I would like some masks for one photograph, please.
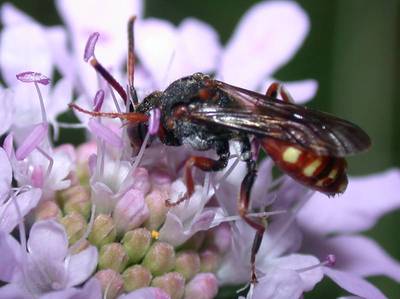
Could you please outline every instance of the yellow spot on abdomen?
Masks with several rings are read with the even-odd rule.
[[[154,240],[158,240],[159,236],[160,233],[158,231],[154,230],[151,231],[151,236]]]
[[[283,153],[282,157],[285,162],[294,164],[295,163],[298,161],[299,157],[302,152],[298,149],[294,147],[288,147]]]
[[[309,164],[304,168],[303,173],[305,176],[310,177],[314,174],[317,169],[321,164],[321,160],[320,159],[316,159],[311,163]]]
[[[338,172],[336,168],[332,169],[328,176],[330,179],[334,180],[336,177]]]

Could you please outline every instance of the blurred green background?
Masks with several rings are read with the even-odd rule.
[[[311,30],[303,46],[291,62],[280,70],[274,77],[285,81],[313,78],[320,82],[317,95],[310,105],[318,109],[328,111],[358,124],[369,133],[373,141],[373,148],[367,153],[349,159],[349,172],[354,175],[367,174],[400,165],[400,4],[400,0],[365,0],[307,1],[296,1],[305,9],[311,20]],[[255,0],[239,1],[226,0],[210,1],[164,0],[146,0],[145,15],[167,19],[177,24],[186,17],[193,16],[211,24],[219,32],[222,43],[227,41],[241,16],[255,3],[260,2]],[[400,239],[398,231],[400,227],[400,211],[385,216],[375,228],[367,233],[380,243],[392,255],[400,260]],[[10,1],[42,23],[50,25],[61,23],[52,0],[31,1],[15,0]],[[305,298],[335,298],[345,293],[325,279],[311,294],[306,294]],[[390,298],[400,298],[400,285],[386,278],[376,277],[370,279]],[[218,298],[234,298],[234,288],[224,288]],[[382,190],[382,198],[386,191]]]

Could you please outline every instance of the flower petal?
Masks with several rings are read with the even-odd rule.
[[[317,266],[320,264],[319,260],[315,257],[310,255],[294,254],[286,256],[271,260],[270,265],[278,267],[282,269],[286,269],[297,270],[298,275],[299,274],[302,281],[303,290],[308,291],[312,290],[317,283],[321,281],[324,275],[321,267]],[[304,271],[300,270],[306,268],[316,266],[316,267],[312,269]]]
[[[91,246],[76,254],[72,255],[70,258],[66,260],[66,265],[68,273],[68,280],[67,287],[70,287],[78,285],[85,281],[93,272],[96,268],[98,260],[98,252],[95,246]]]
[[[96,278],[92,278],[85,284],[83,288],[69,288],[65,290],[54,292],[49,293],[44,295],[39,298],[42,299],[95,299],[102,298],[101,288],[100,284]]]
[[[4,79],[9,86],[12,86],[18,83],[17,79],[15,75],[28,69],[34,70],[43,74],[52,74],[52,59],[45,32],[39,25],[26,23],[16,26],[6,26],[3,30],[0,37],[0,67]]]
[[[8,284],[0,288],[0,299],[31,299],[33,298],[31,294],[19,285],[17,284]]]
[[[281,66],[289,61],[297,51],[301,45],[309,30],[309,21],[307,16],[303,9],[297,4],[291,1],[264,1],[253,6],[242,18],[238,26],[228,44],[222,58],[222,63],[218,77],[229,83],[250,89],[256,89],[265,78],[270,76]]]
[[[9,196],[10,188],[11,188],[12,172],[11,164],[9,160],[8,156],[6,152],[3,148],[0,148],[0,205],[2,204],[5,199]]]
[[[16,201],[16,203],[10,202],[0,208],[0,215],[3,215],[3,217],[0,221],[0,230],[7,232],[11,232],[15,227],[21,220],[21,218],[28,214],[32,209],[36,207],[42,195],[42,190],[34,188],[25,192],[21,193],[14,198],[9,199]],[[17,210],[16,205],[18,205],[19,211]],[[19,212],[21,213],[19,216]]]
[[[123,144],[123,142],[120,136],[116,134],[116,133],[106,126],[102,124],[96,119],[91,118],[89,121],[88,126],[89,131],[94,135],[100,138],[111,145],[117,148],[122,148]]]
[[[0,135],[2,135],[6,132],[7,132],[13,122],[13,115],[14,111],[13,98],[11,91],[7,89],[3,89],[0,85],[0,103],[2,107],[0,111]]]
[[[0,18],[4,26],[8,26],[17,25],[24,23],[30,23],[35,22],[32,18],[14,6],[13,4],[9,3],[4,3],[1,8],[0,11]]]
[[[275,267],[271,267],[266,273],[259,281],[259,282],[254,288],[252,296],[249,298],[254,299],[287,299],[298,298],[302,295],[303,291],[302,281],[299,275],[293,270],[283,269]]]
[[[28,241],[28,249],[31,256],[35,256],[36,259],[40,259],[52,261],[63,261],[66,256],[68,248],[68,241],[67,236],[65,230],[63,226],[57,222],[53,220],[47,220],[43,221],[35,222],[31,229]]]
[[[22,249],[19,243],[10,235],[4,231],[0,231],[0,253],[1,251],[0,260],[0,280],[6,282],[11,282],[13,278],[19,270],[19,259],[18,254]]]
[[[336,261],[335,268],[362,276],[386,275],[400,283],[400,263],[388,255],[380,245],[371,239],[360,235],[350,236],[343,235],[329,238],[325,242],[326,248],[324,253],[328,251],[336,256]]]
[[[325,274],[333,280],[337,284],[344,289],[352,294],[368,299],[385,299],[386,297],[382,292],[373,285],[366,280],[355,275],[350,273],[329,268],[325,267],[323,269]]]
[[[66,24],[70,33],[73,38],[72,43],[74,50],[74,59],[77,66],[76,74],[79,74],[81,82],[84,86],[85,90],[89,94],[94,94],[98,88],[97,79],[92,69],[84,62],[82,58],[88,37],[94,32],[99,32],[100,36],[96,48],[96,56],[100,57],[107,69],[111,66],[115,68],[119,69],[122,65],[126,56],[126,48],[120,46],[126,44],[126,24],[128,20],[132,15],[141,16],[143,3],[141,0],[123,0],[119,1],[117,6],[114,1],[107,0],[100,3],[95,0],[88,0],[81,3],[77,4],[68,0],[56,0],[56,6],[59,13]]]
[[[311,79],[306,80],[287,82],[281,82],[284,86],[289,92],[294,100],[296,104],[304,104],[314,98],[317,92],[318,88],[318,81]],[[264,88],[259,92],[265,93],[270,85],[277,80],[270,79],[264,84]]]
[[[299,223],[310,231],[316,233],[322,234],[337,233],[351,233],[366,230],[372,227],[381,216],[400,207],[400,196],[398,192],[398,187],[400,184],[400,172],[397,168],[383,172],[363,177],[350,178],[347,191],[341,196],[337,198],[329,198],[320,193],[316,193],[299,212],[298,217]]]

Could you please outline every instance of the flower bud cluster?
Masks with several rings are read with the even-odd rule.
[[[190,239],[180,246],[174,246],[165,241],[158,240],[159,230],[163,225],[169,210],[165,203],[169,196],[169,189],[172,181],[156,175],[151,176],[145,168],[138,168],[134,174],[135,180],[134,187],[125,193],[116,203],[115,208],[111,214],[99,213],[94,212],[91,199],[90,188],[79,183],[89,181],[81,171],[79,180],[75,180],[75,185],[57,194],[57,201],[42,203],[36,210],[36,219],[57,218],[65,227],[70,245],[79,244],[78,249],[91,244],[98,248],[99,256],[97,271],[94,276],[98,279],[102,287],[103,293],[107,292],[107,298],[115,298],[124,293],[133,291],[148,286],[162,288],[172,299],[197,298],[211,299],[216,296],[218,288],[217,280],[214,274],[218,268],[222,255],[228,250],[224,236],[225,226],[221,225],[207,232],[201,231],[193,235]],[[86,169],[81,164],[80,169]]]

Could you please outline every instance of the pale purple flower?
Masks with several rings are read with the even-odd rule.
[[[37,222],[31,228],[27,245],[27,249],[23,249],[23,244],[18,244],[12,236],[2,233],[1,240],[2,254],[11,258],[15,262],[10,264],[9,260],[2,259],[0,269],[9,268],[7,272],[3,273],[2,280],[10,283],[0,289],[0,297],[6,298],[2,294],[8,294],[11,288],[14,296],[20,295],[23,298],[34,298],[45,294],[52,291],[64,290],[82,283],[90,276],[95,269],[97,262],[97,251],[95,247],[91,246],[76,254],[71,254],[68,250],[68,242],[66,233],[62,225],[52,220],[47,221]],[[10,269],[10,265],[14,266]]]

